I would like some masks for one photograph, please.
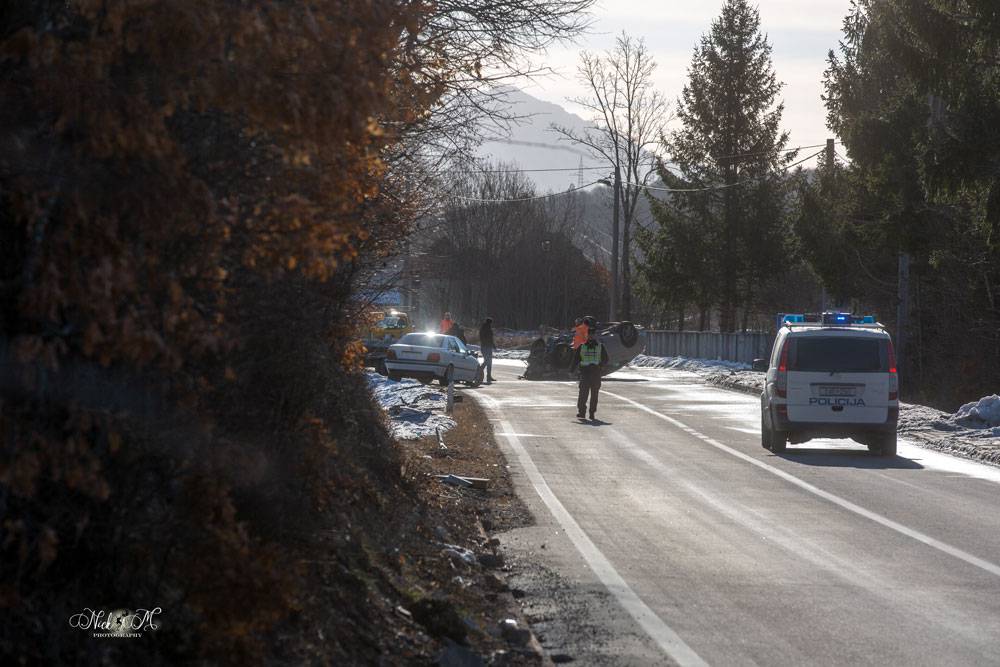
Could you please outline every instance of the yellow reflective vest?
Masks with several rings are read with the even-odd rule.
[[[585,343],[580,348],[580,366],[582,367],[601,364],[602,346],[599,342],[592,347]]]

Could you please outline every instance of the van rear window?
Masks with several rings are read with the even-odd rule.
[[[808,372],[872,372],[887,371],[885,347],[884,342],[874,339],[839,337],[804,337],[794,339],[789,354],[789,370]]]

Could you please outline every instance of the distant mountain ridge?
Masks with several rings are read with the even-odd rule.
[[[580,130],[587,128],[588,124],[585,120],[556,104],[538,99],[519,89],[511,89],[506,96],[511,104],[510,110],[513,115],[524,117],[511,126],[509,138],[484,142],[477,150],[478,155],[496,162],[505,162],[526,170],[539,169],[567,169],[568,171],[530,172],[525,174],[535,183],[540,194],[549,191],[562,191],[577,185],[579,175],[577,170],[582,161],[584,167],[600,166],[600,163],[579,146],[562,139],[548,128],[553,124]],[[588,169],[583,172],[583,183],[587,184],[605,175],[602,171]]]

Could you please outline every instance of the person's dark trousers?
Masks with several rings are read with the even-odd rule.
[[[483,348],[482,351],[484,359],[485,373],[486,380],[491,382],[493,381],[492,374],[493,348]]]
[[[589,393],[589,412],[592,419],[595,414],[598,403],[599,392],[601,385],[601,380],[600,369],[596,366],[581,368],[581,375],[579,384],[578,405],[578,415],[582,416],[585,412],[587,407],[587,399]]]

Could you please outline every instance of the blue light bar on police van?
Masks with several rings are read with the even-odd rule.
[[[825,312],[823,313],[787,314],[780,315],[780,327],[789,324],[820,324],[828,326],[873,325],[879,325],[874,315],[855,316],[851,313],[835,312]]]
[[[851,324],[853,319],[851,313],[829,312],[824,312],[822,321],[824,325],[836,325]]]

